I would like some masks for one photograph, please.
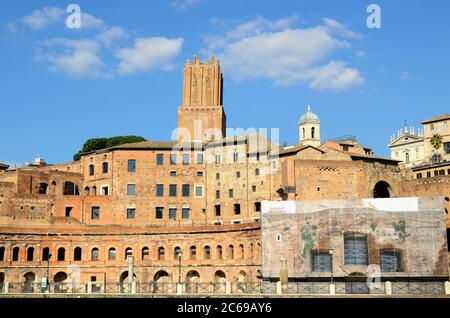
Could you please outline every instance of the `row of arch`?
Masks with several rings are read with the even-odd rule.
[[[212,247],[209,245],[205,245],[201,248],[191,245],[185,254],[180,246],[174,246],[172,256],[174,260],[183,259],[189,260],[203,259],[207,260],[214,259],[222,260],[223,259],[252,259],[259,256],[260,248],[259,241],[256,245],[251,242],[246,250],[243,244],[236,245],[230,244],[226,246],[218,245]],[[59,261],[66,261],[66,249],[63,247],[58,248],[55,258],[51,253],[49,248],[45,247],[42,251],[41,260],[46,261],[54,260]],[[111,246],[108,250],[107,260],[114,261],[122,259],[126,260],[129,256],[133,256],[133,250],[130,246],[124,249],[123,256],[118,255],[117,249]],[[156,260],[170,260],[167,249],[163,246],[159,246],[156,251]],[[140,261],[150,260],[151,249],[146,246],[141,248]],[[83,251],[81,247],[75,247],[73,251],[73,261],[83,261]],[[26,250],[26,261],[33,261],[38,260],[35,256],[35,247],[28,247]],[[95,247],[89,251],[91,261],[100,261],[100,252],[99,248]],[[20,261],[20,247],[16,246],[12,250],[11,261]],[[5,261],[5,252],[6,250],[4,246],[0,246],[0,261]]]

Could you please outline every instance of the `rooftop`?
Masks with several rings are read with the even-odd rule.
[[[436,117],[426,120],[423,122],[421,123],[424,124],[431,123],[440,121],[450,119],[450,115],[448,114],[444,114],[440,115]]]

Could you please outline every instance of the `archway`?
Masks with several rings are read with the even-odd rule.
[[[387,182],[383,181],[380,181],[376,183],[376,184],[373,191],[373,197],[376,198],[390,198],[390,186]]]
[[[1,272],[0,273],[0,293],[4,292],[3,291],[3,289],[5,278],[5,273]]]
[[[226,276],[224,272],[220,270],[219,270],[215,272],[213,282],[215,283],[213,284],[214,288],[213,289],[215,293],[225,293],[226,281]]]
[[[194,270],[192,270],[188,272],[186,276],[186,292],[189,293],[198,293],[198,289],[200,281],[200,276],[198,272]]]
[[[346,290],[346,294],[368,294],[370,293],[369,288],[367,284],[367,278],[363,273],[355,272],[349,275],[346,280],[345,287]]]
[[[67,291],[67,280],[68,276],[67,273],[63,272],[58,272],[54,277],[54,292],[57,293],[66,293]]]
[[[163,293],[170,292],[171,290],[171,286],[169,286],[170,278],[169,274],[165,271],[164,270],[160,270],[154,274],[153,281],[153,292],[156,293]]]
[[[124,271],[120,276],[119,280],[120,284],[120,292],[123,293],[129,293],[131,290],[131,285],[128,280],[129,275],[128,271]],[[133,280],[135,280],[136,276],[133,272]]]
[[[247,291],[246,287],[248,286],[246,285],[247,279],[247,273],[243,270],[241,270],[236,278],[236,291],[239,293],[244,293]]]
[[[25,293],[33,293],[34,291],[35,274],[32,272],[27,272],[23,277],[24,282],[22,288],[22,292]]]

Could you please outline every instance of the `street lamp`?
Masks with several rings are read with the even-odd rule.
[[[330,267],[331,273],[331,284],[333,284],[333,249],[329,249],[328,251],[330,256],[330,266],[331,268]]]
[[[49,277],[49,264],[50,258],[53,256],[51,255],[53,254],[49,253],[47,259],[47,270],[46,283],[46,287],[47,291],[50,291],[49,280],[50,282]]]
[[[179,267],[179,277],[178,281],[180,285],[181,283],[181,263],[182,255],[182,251],[180,251],[182,250],[178,251],[177,255],[179,263],[178,265]]]

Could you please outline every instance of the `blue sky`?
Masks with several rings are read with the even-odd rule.
[[[377,155],[389,156],[387,144],[391,135],[399,129],[405,121],[417,127],[422,120],[449,112],[450,88],[450,1],[366,1],[270,0],[223,1],[219,0],[103,1],[36,1],[4,1],[0,10],[0,74],[2,79],[0,87],[1,135],[0,161],[16,164],[32,161],[38,155],[53,163],[69,161],[87,138],[131,134],[140,135],[150,140],[168,140],[177,123],[177,109],[181,100],[182,71],[185,60],[196,54],[203,59],[215,54],[220,61],[224,72],[224,102],[228,127],[280,128],[280,141],[292,144],[298,141],[297,122],[309,103],[321,119],[323,140],[349,134],[356,135],[361,143],[374,149]],[[67,5],[77,3],[83,12],[81,29],[68,29],[65,24]],[[381,9],[381,29],[367,29],[367,5],[377,3]]]

